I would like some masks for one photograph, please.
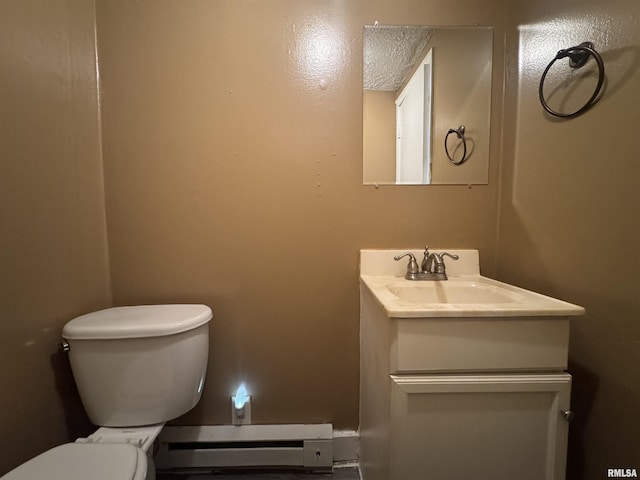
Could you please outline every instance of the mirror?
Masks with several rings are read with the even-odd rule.
[[[381,26],[364,26],[363,47],[363,181],[364,185],[433,184],[488,184],[493,34],[493,28],[486,27]]]

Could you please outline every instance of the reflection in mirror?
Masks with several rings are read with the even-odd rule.
[[[489,142],[493,30],[489,27],[375,26],[364,27],[363,56],[363,184],[488,184]],[[464,124],[467,155],[464,162],[456,164],[447,157],[444,141],[449,130],[458,128]],[[457,162],[462,154],[462,143],[457,135],[449,135],[446,146]]]

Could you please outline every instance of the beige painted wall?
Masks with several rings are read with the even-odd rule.
[[[449,1],[367,0],[328,2],[324,0],[214,1],[98,0],[98,40],[103,96],[103,137],[107,212],[115,304],[194,301],[210,304],[214,309],[209,370],[204,396],[196,409],[178,422],[185,424],[213,424],[230,422],[229,394],[244,380],[253,396],[252,415],[254,423],[331,421],[339,428],[358,428],[358,249],[369,247],[480,247],[484,270],[492,274],[497,212],[499,133],[493,136],[491,182],[488,186],[392,187],[362,186],[362,28],[377,20],[383,23],[468,24],[497,25],[496,37],[503,36],[504,2],[464,0],[452,9]],[[500,132],[501,104],[496,100],[493,120]],[[501,84],[497,81],[495,98],[500,99]]]
[[[396,152],[396,127],[395,123],[396,109],[395,101],[396,93],[392,91],[382,91],[364,90],[363,95],[363,184],[395,184],[396,168],[395,162]]]
[[[86,433],[88,424],[77,396],[66,358],[58,350],[61,326],[71,317],[110,305],[110,292],[100,151],[94,39],[94,10],[92,2],[69,0],[54,2],[43,0],[3,0],[0,4],[0,250],[0,437],[0,475],[32,456],[56,444]]]
[[[637,133],[640,128],[640,74],[638,67],[640,48],[640,4],[635,0],[580,1],[548,0],[518,3],[519,8],[509,8],[509,26],[506,117],[503,185],[498,248],[498,275],[502,279],[586,306],[587,315],[572,322],[569,372],[574,376],[572,408],[577,414],[571,429],[569,448],[569,479],[591,480],[607,478],[607,468],[640,467],[640,368],[640,298],[638,291],[640,229],[638,211],[640,193]],[[539,76],[558,50],[592,40],[606,64],[606,90],[600,102],[582,117],[567,121],[556,121],[545,116],[537,98]]]

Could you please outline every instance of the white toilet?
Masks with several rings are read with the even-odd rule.
[[[198,403],[203,389],[207,365],[209,345],[208,323],[212,317],[211,309],[204,305],[150,305],[112,308],[77,317],[64,326],[62,334],[80,396],[90,420],[100,428],[89,437],[56,447],[30,460],[3,476],[1,480],[33,480],[45,478],[52,480],[152,480],[156,477],[152,459],[153,445],[165,422],[186,413]]]

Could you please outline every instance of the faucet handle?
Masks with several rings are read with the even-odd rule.
[[[448,256],[454,260],[458,260],[460,256],[446,252],[443,252],[434,254],[435,258],[435,273],[439,273],[446,274],[446,266],[444,262],[444,258],[442,257]]]
[[[459,256],[454,254],[451,254],[447,252],[442,252],[439,254],[437,254],[439,258],[440,261],[444,261],[443,257],[446,256],[450,257],[452,259],[457,261],[459,258]]]
[[[394,260],[397,261],[401,260],[403,257],[408,256],[410,257],[409,260],[407,267],[407,274],[415,274],[419,273],[419,270],[417,262],[415,257],[412,253],[408,252],[407,253],[400,255],[394,256]]]

